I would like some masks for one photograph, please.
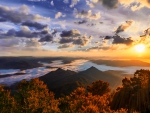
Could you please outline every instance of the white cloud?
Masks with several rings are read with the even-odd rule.
[[[57,12],[59,13],[55,14],[55,19],[57,19],[62,16],[62,13],[61,12]]]
[[[29,8],[25,5],[22,6],[18,9],[16,9],[12,7],[11,8],[9,7],[4,6],[0,5],[0,16],[3,21],[6,21],[14,23],[19,23],[30,20],[33,21],[50,21],[50,18],[41,16],[42,15],[36,14],[30,14],[29,12]]]
[[[69,0],[64,0],[63,2],[66,4],[70,3],[69,2]]]
[[[61,17],[66,17],[66,15],[61,13],[62,12],[57,12],[55,15],[55,19],[57,19]]]
[[[77,3],[81,0],[72,0],[71,3],[70,7],[72,8],[73,7],[76,5],[77,5]]]
[[[52,0],[50,4],[53,6],[54,6],[54,2]]]

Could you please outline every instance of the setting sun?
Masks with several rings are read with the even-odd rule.
[[[135,46],[135,48],[136,52],[140,53],[144,52],[145,48],[145,45],[143,44],[139,44]]]

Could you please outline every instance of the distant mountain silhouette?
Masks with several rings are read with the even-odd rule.
[[[102,65],[113,66],[118,67],[122,67],[135,66],[150,66],[150,63],[144,62],[145,61],[135,60],[103,60],[99,59],[95,60],[91,59],[90,61],[97,64]]]
[[[39,77],[39,78],[45,82],[48,86],[50,88],[55,88],[61,85],[63,85],[61,84],[65,82],[62,82],[67,80],[65,79],[67,79],[73,75],[77,73],[76,72],[68,70],[64,70],[60,68],[59,67],[56,71],[52,71],[52,72],[46,74],[46,75]]]
[[[26,73],[21,73],[17,72],[19,73],[10,74],[0,75],[0,78],[11,77],[11,76],[16,77],[14,76],[24,75]]]
[[[34,68],[42,66],[43,65],[38,63],[34,61],[18,60],[20,61],[6,61],[0,64],[0,69],[21,69],[21,70]]]
[[[39,63],[39,61],[41,62],[50,63],[55,60],[62,60],[64,64],[69,63],[70,63],[74,60],[79,59],[77,58],[61,57],[36,57],[24,56],[22,57],[0,57],[0,69],[28,69],[35,68],[43,66],[43,65]],[[49,66],[46,68],[50,68]]]
[[[79,73],[81,77],[82,76],[83,76],[91,82],[89,83],[91,83],[98,80],[102,80],[109,83],[111,85],[109,86],[113,88],[121,84],[121,79],[123,79],[117,76],[114,76],[114,74],[101,71],[96,68],[92,66],[92,67],[86,70]]]
[[[113,75],[114,74],[108,73],[106,73],[101,71],[94,67],[90,67],[90,68],[84,71],[77,73],[73,71],[68,70],[64,70],[60,68],[55,71],[53,71],[43,76],[39,77],[40,80],[44,81],[45,84],[47,84],[48,88],[53,91],[56,93],[54,94],[68,94],[78,87],[86,87],[88,85],[93,84],[91,83],[98,80],[102,80],[108,82],[112,88],[116,87],[121,84],[121,78]]]

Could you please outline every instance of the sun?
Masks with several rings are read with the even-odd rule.
[[[136,52],[140,53],[144,52],[145,48],[145,45],[143,44],[139,44],[134,47],[136,51]]]

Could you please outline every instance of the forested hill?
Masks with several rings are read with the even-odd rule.
[[[78,73],[73,71],[60,69],[60,68],[55,71],[53,71],[43,76],[39,77],[40,80],[44,81],[44,82],[48,87],[49,89],[53,91],[57,94],[68,94],[78,87],[85,87],[93,82],[98,80],[102,80],[109,83],[111,88],[115,88],[120,85],[121,85],[121,81],[122,79],[120,74],[120,77],[115,75],[114,73],[109,72],[103,72],[99,70],[94,67],[92,67],[84,71]]]
[[[150,71],[148,70],[137,70],[134,75],[134,76],[130,78],[126,78],[122,79],[122,86],[118,87],[116,90],[112,91],[110,87],[108,82],[105,82],[101,80],[94,81],[92,84],[85,87],[78,87],[69,94],[67,95],[63,95],[59,98],[55,98],[55,95],[57,95],[47,88],[47,85],[41,80],[37,78],[29,81],[23,79],[20,83],[16,84],[16,91],[12,93],[12,90],[7,90],[9,89],[1,85],[0,86],[0,109],[1,113],[19,113],[23,112],[30,113],[44,113],[42,112],[49,113],[150,113]],[[46,75],[48,80],[51,75],[53,74],[55,76],[63,76],[62,71],[67,79],[68,76],[64,74],[66,74],[70,73],[70,76],[77,76],[77,73],[70,71],[65,71],[59,68],[56,72],[52,72]],[[90,72],[94,74],[96,74],[91,71],[96,69],[92,66],[91,68],[83,72],[81,72],[81,74],[85,74],[91,70]],[[64,88],[68,86],[66,84]],[[61,74],[62,75],[57,75],[57,74]],[[89,76],[88,74],[88,77],[93,78]],[[72,84],[67,84],[70,85]],[[68,90],[67,88],[66,91]]]

